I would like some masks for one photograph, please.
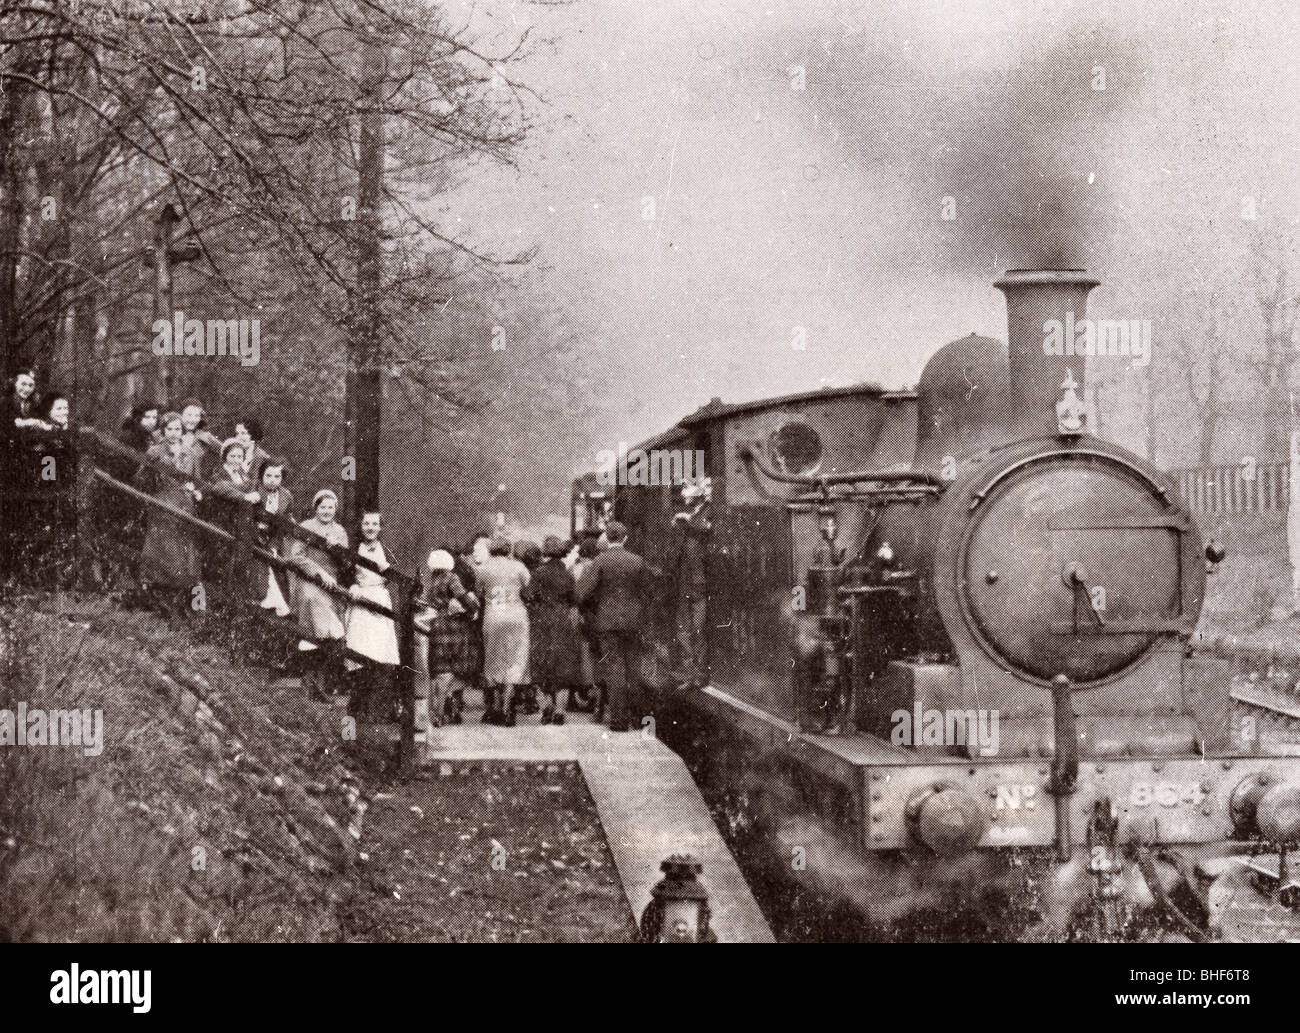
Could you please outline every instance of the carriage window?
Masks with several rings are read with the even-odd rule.
[[[793,475],[809,475],[818,469],[822,459],[822,443],[819,435],[807,424],[800,422],[791,422],[783,425],[768,437],[768,450],[773,464],[778,471]]]

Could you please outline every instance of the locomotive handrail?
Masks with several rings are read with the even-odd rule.
[[[903,471],[863,471],[817,475],[798,475],[778,472],[766,463],[757,446],[752,443],[743,443],[737,446],[737,454],[742,460],[752,462],[765,477],[781,483],[804,485],[817,487],[841,484],[872,482],[891,484],[903,482],[915,482],[917,486],[915,490],[928,492],[942,490],[947,483],[937,475],[926,471],[911,470]]]

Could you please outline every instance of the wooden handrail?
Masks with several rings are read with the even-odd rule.
[[[286,515],[268,513],[257,508],[258,504],[240,500],[254,512],[257,521],[321,549],[345,566],[358,566],[378,574],[388,580],[410,589],[419,587],[419,580],[397,570],[391,565],[385,568],[347,548],[332,543],[322,536],[302,526]],[[216,494],[216,485],[195,476],[187,476],[171,465],[128,447],[92,427],[81,427],[78,432],[90,443],[91,451],[100,454],[107,454],[151,468],[180,483],[193,483],[198,490]]]
[[[410,773],[418,762],[415,740],[414,715],[415,695],[413,653],[415,636],[422,633],[414,624],[415,601],[419,591],[419,581],[392,568],[384,569],[349,549],[329,543],[326,539],[279,514],[271,514],[244,500],[249,509],[249,527],[255,521],[264,522],[325,551],[346,567],[359,567],[373,571],[394,585],[397,600],[392,608],[360,598],[283,558],[162,500],[126,484],[96,466],[94,477],[115,491],[162,510],[211,539],[233,544],[272,569],[285,571],[324,590],[329,595],[393,621],[399,649],[398,682],[403,711],[398,759],[401,772]],[[114,441],[92,428],[81,428],[81,434],[97,457],[106,454],[145,465],[181,483],[192,483],[199,489],[215,493],[215,487],[202,479],[186,476],[173,467]],[[365,663],[370,659],[345,648],[346,654]]]
[[[238,544],[238,539],[229,532],[164,501],[124,483],[96,467],[93,472],[95,477],[115,490],[160,509],[209,537],[231,544]],[[363,598],[354,599],[346,589],[326,581],[318,575],[301,569],[292,562],[258,546],[249,544],[248,549],[261,561],[268,566],[286,572],[311,583],[339,599],[389,618],[396,620],[398,616],[393,610]]]
[[[309,634],[288,617],[281,618],[274,615],[271,610],[262,608],[257,603],[243,600],[246,611],[251,618],[279,631],[292,633],[293,637],[308,642],[317,647],[328,645],[332,640],[322,639]],[[138,550],[133,550],[119,542],[109,540],[107,545],[116,557],[135,559],[138,555]],[[360,663],[368,662],[369,658],[345,646],[344,656]]]

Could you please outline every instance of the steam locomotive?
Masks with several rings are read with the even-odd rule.
[[[1170,479],[1146,460],[1087,431],[1087,297],[1098,282],[1079,269],[1011,270],[994,284],[1007,298],[1008,344],[974,335],[947,344],[929,360],[915,391],[886,391],[868,384],[727,406],[716,400],[639,448],[653,466],[656,454],[701,453],[712,492],[706,571],[707,685],[681,685],[650,670],[659,729],[696,764],[706,791],[723,794],[731,823],[749,824],[788,869],[884,928],[914,926],[922,914],[967,914],[998,935],[1048,938],[1300,940],[1300,759],[1285,739],[1241,732],[1288,709],[1256,693],[1247,723],[1223,663],[1190,648],[1208,578],[1224,552],[1203,539]],[[630,528],[629,545],[670,572],[683,534],[681,484],[643,476],[578,480],[574,487],[574,522],[593,526],[612,513]],[[649,631],[667,653],[678,631],[668,598]],[[1044,334],[1053,325],[1075,329],[1080,347],[1051,347]]]

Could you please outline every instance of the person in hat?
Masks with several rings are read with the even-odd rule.
[[[519,712],[525,714],[538,714],[541,709],[538,699],[537,686],[531,668],[532,653],[531,640],[531,631],[533,618],[531,601],[525,593],[524,600],[525,606],[529,613],[530,631],[529,669],[526,673],[524,683],[519,686],[517,691]],[[528,539],[520,539],[514,543],[512,555],[527,568],[530,575],[535,577],[537,570],[543,561],[542,548],[538,543]]]
[[[340,563],[327,547],[348,549],[348,535],[336,520],[338,500],[334,492],[327,489],[318,492],[313,499],[313,517],[299,526],[312,533],[321,541],[292,540],[290,560],[302,575],[293,577],[291,601],[305,637],[299,643],[299,651],[305,662],[304,681],[312,694],[321,699],[334,695],[334,680],[341,665],[337,663],[346,632],[335,597],[324,586],[339,587]]]
[[[569,694],[569,710],[590,713],[597,711],[598,690],[596,685],[595,656],[597,649],[593,632],[593,614],[580,607],[575,609],[579,658],[579,685]],[[598,554],[597,537],[594,533],[584,532],[577,548],[577,559],[570,571],[576,584]]]
[[[529,655],[529,620],[522,596],[532,578],[524,564],[511,556],[511,544],[503,535],[497,534],[491,537],[488,559],[478,568],[477,593],[484,605],[483,632],[484,642],[485,722],[514,726],[517,705],[516,687],[527,680]]]
[[[679,666],[687,682],[694,686],[707,684],[706,637],[706,557],[712,530],[710,503],[710,481],[706,478],[699,482],[688,482],[682,489],[683,502],[690,508],[674,517],[674,529],[677,537],[673,572],[676,591],[676,638],[679,654]]]
[[[610,547],[594,559],[577,584],[578,600],[595,608],[594,624],[599,644],[597,666],[608,691],[609,729],[615,732],[629,732],[630,704],[636,705],[639,686],[642,622],[652,598],[653,572],[641,557],[625,547],[627,528],[619,521],[610,521],[605,532]]]
[[[561,690],[571,691],[579,679],[579,657],[576,630],[576,584],[563,559],[569,551],[568,543],[553,535],[546,537],[541,549],[544,560],[533,573],[527,596],[530,620],[530,662],[532,679],[546,699],[540,724],[564,724],[566,714]]]
[[[240,541],[251,542],[253,536],[254,506],[261,501],[261,496],[244,471],[245,448],[237,439],[231,438],[222,443],[220,450],[221,467],[213,476],[207,507],[207,518]],[[255,568],[260,566],[248,556],[222,542],[209,542],[205,552],[205,572],[211,581],[224,583],[232,598],[242,601],[259,599],[261,595]]]
[[[482,624],[484,608],[481,595],[475,595],[480,604],[476,616],[469,624],[469,638],[463,673],[457,675],[457,679],[467,686],[480,690],[485,695],[485,686],[483,678],[483,645]],[[487,548],[491,535],[481,531],[464,543],[455,558],[455,571],[465,587],[472,591],[476,590],[478,580],[477,573],[482,563],[486,562],[489,555]]]
[[[147,510],[147,527],[137,569],[141,588],[151,594],[163,611],[186,617],[191,613],[192,589],[200,581],[201,575],[198,551],[189,528],[181,519],[157,507],[149,506]],[[194,454],[182,443],[183,428],[181,415],[169,411],[160,420],[164,439],[148,449],[145,463],[139,467],[133,478],[137,486],[173,507],[192,514],[201,494],[191,481],[181,481],[159,472],[156,467],[171,467],[187,477],[194,476]]]
[[[428,723],[432,728],[444,722],[458,724],[463,720],[464,700],[464,683],[474,675],[474,660],[471,653],[471,637],[480,606],[477,597],[467,589],[456,569],[455,559],[447,549],[437,549],[430,553],[427,563],[431,576],[422,600],[426,608],[416,617],[417,637],[416,641],[417,667],[423,666],[423,696],[428,702]]]
[[[193,397],[183,400],[180,410],[184,431],[181,442],[194,453],[195,461],[195,474],[201,480],[209,480],[222,448],[222,441],[206,429],[206,414],[202,403]]]

